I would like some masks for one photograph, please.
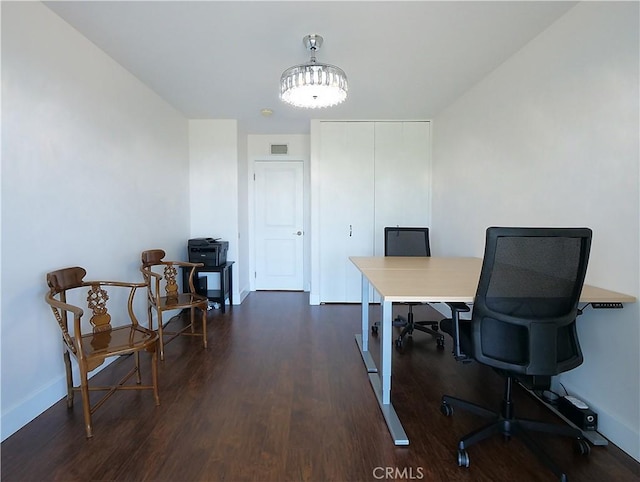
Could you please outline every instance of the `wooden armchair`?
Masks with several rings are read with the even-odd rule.
[[[161,360],[164,360],[164,345],[180,335],[202,336],[204,349],[207,349],[206,316],[208,308],[208,297],[196,293],[193,280],[195,268],[205,266],[201,263],[194,263],[178,261],[170,261],[164,260],[165,252],[159,248],[142,252],[141,258],[142,264],[140,268],[148,288],[148,308],[149,328],[153,330],[153,322],[152,311],[156,310],[159,337],[160,355]],[[190,322],[176,331],[168,331],[164,329],[171,320],[163,321],[163,311],[190,309]],[[189,270],[188,283],[189,292],[180,294],[177,283],[178,268]],[[195,332],[195,308],[200,308],[202,329],[200,333]]]
[[[83,281],[87,271],[79,266],[54,271],[47,274],[46,278],[49,289],[45,296],[45,301],[50,305],[56,320],[61,328],[67,379],[67,406],[72,409],[74,400],[74,391],[80,391],[82,396],[86,435],[87,439],[93,437],[92,424],[92,414],[117,390],[153,390],[156,405],[159,405],[157,366],[157,333],[138,324],[133,309],[134,296],[138,288],[144,288],[146,284],[111,281]],[[110,386],[89,386],[88,374],[104,363],[106,358],[134,354],[135,365],[117,384]],[[152,385],[142,385],[140,370],[140,351],[145,351],[151,353]],[[115,315],[126,319],[126,324],[112,323],[111,315],[107,309],[107,302],[110,298],[106,288],[110,289],[114,300],[128,300],[120,308],[113,311]],[[76,359],[80,373],[80,386],[74,386],[70,355]],[[107,391],[100,400],[91,407],[89,391]],[[85,307],[92,313],[91,318],[83,324],[84,309],[77,305]],[[125,384],[135,373],[136,385]],[[69,315],[73,316],[73,323],[70,328]]]

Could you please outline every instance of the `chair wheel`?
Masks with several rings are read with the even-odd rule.
[[[374,324],[374,325],[371,326],[371,332],[373,335],[377,335],[378,333],[378,326]]]
[[[401,349],[403,346],[403,339],[401,338],[399,338],[395,340],[395,345],[397,349]]]
[[[584,439],[577,439],[575,445],[576,445],[576,449],[580,455],[587,456],[590,454],[591,449],[589,443]]]
[[[459,449],[457,453],[457,456],[458,466],[463,467],[469,467],[470,463],[469,457],[467,452],[463,449]]]
[[[453,413],[453,407],[449,404],[446,402],[442,402],[440,408],[441,413],[442,413],[446,416],[451,416]]]

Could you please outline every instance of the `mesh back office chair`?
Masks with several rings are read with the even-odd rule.
[[[429,228],[423,227],[385,227],[385,256],[430,256]],[[414,330],[421,331],[433,335],[436,339],[437,345],[440,349],[444,348],[444,336],[438,332],[439,321],[414,321],[413,306],[422,304],[420,303],[401,303],[408,306],[408,310],[406,324],[400,315],[395,319],[394,325],[404,325],[404,328],[395,342],[397,348],[402,348],[405,337],[412,335]]]
[[[465,354],[472,359],[492,367],[506,379],[501,411],[497,413],[463,400],[449,396],[443,396],[441,410],[448,417],[456,406],[481,416],[494,418],[494,421],[460,439],[458,446],[458,465],[469,467],[468,447],[492,435],[502,433],[506,439],[515,434],[562,480],[567,480],[566,476],[527,434],[527,430],[573,437],[580,452],[585,455],[589,453],[589,445],[582,437],[582,431],[566,425],[551,424],[515,418],[512,396],[513,381],[517,380],[535,388],[548,388],[550,377],[574,368],[582,363],[583,358],[577,336],[575,322],[578,312],[578,303],[586,272],[591,241],[591,230],[586,228],[488,228],[483,264],[470,321],[461,321],[454,309],[453,323],[441,322],[441,328],[459,340],[457,355]]]

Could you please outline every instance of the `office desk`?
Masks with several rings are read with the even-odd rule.
[[[409,441],[391,403],[392,323],[392,302],[456,302],[473,303],[479,279],[482,262],[481,258],[449,257],[350,257],[351,261],[362,274],[362,333],[355,336],[369,375],[370,380],[389,430],[396,445],[408,445]],[[382,321],[380,327],[380,368],[376,367],[368,348],[369,324],[369,289],[370,285],[380,295],[382,310]],[[635,297],[584,284],[580,300],[584,303],[635,302]]]

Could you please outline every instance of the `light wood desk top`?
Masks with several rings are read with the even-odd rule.
[[[464,257],[350,257],[350,259],[384,300],[394,302],[456,302],[473,303],[479,279],[482,262],[482,258]],[[601,302],[615,302],[628,303],[636,301],[636,297],[584,284],[580,300],[582,303]]]

